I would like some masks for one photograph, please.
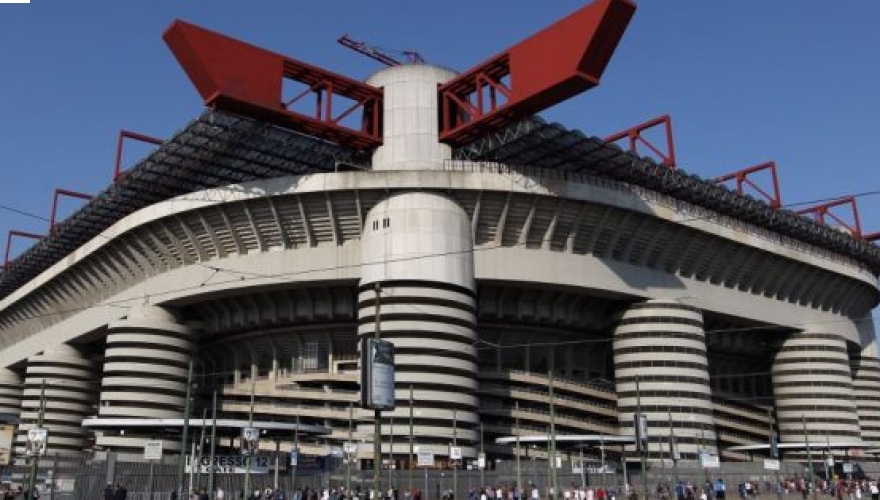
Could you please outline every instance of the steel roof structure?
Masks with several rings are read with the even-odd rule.
[[[6,296],[126,216],[146,206],[190,192],[258,179],[368,167],[370,154],[263,122],[209,109],[190,123],[59,225],[50,234],[12,261],[0,276],[0,299]],[[723,185],[662,165],[647,157],[639,157],[601,139],[534,117],[507,126],[455,151],[455,159],[503,163],[515,170],[538,172],[545,176],[563,178],[567,174],[590,174],[614,179],[644,187],[828,250],[840,253],[865,264],[875,273],[880,271],[880,250],[877,246],[787,210],[771,208],[766,202],[730,190]]]

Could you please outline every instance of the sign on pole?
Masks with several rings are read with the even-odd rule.
[[[259,436],[260,432],[259,428],[249,427],[242,428],[241,447],[241,454],[247,456],[254,455],[257,453],[259,446]]]
[[[584,462],[577,458],[573,458],[571,464],[571,470],[572,474],[581,474],[584,469]]]
[[[417,454],[417,466],[424,467],[432,466],[435,464],[434,457],[434,453],[430,451],[419,451]]]
[[[764,459],[764,469],[767,470],[780,470],[780,463],[778,459]]]
[[[29,456],[41,456],[45,455],[48,438],[48,430],[44,428],[32,428],[28,430],[27,439],[25,447],[25,454]]]
[[[478,454],[478,468],[481,469],[485,469],[486,467],[486,457],[485,453],[482,453]]]
[[[851,474],[854,472],[854,468],[852,463],[850,462],[844,462],[842,466],[842,469],[843,473],[847,474]]]
[[[701,463],[702,468],[720,468],[720,461],[719,456],[715,455],[710,455],[709,453],[705,453],[700,455]]]
[[[462,451],[461,447],[450,447],[450,459],[453,460],[461,460],[462,458]]]
[[[144,460],[153,460],[158,461],[162,459],[163,449],[163,445],[162,441],[146,441],[144,444]]]
[[[365,408],[381,410],[393,410],[395,406],[395,396],[394,392],[395,378],[394,344],[388,341],[371,338],[365,338],[361,344],[361,405]]]
[[[296,447],[292,446],[290,450],[290,465],[295,467],[298,463],[298,455],[299,451]]]

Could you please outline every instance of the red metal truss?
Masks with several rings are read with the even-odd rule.
[[[272,52],[197,26],[177,20],[165,31],[164,39],[206,103],[219,109],[260,119],[352,147],[361,148],[375,147],[381,144],[380,120],[382,93],[380,89],[283,55]],[[291,104],[302,98],[306,94],[314,94],[316,104],[313,116],[288,109]],[[282,94],[285,78],[304,85],[307,92],[286,101]],[[359,130],[348,126],[341,122],[357,111],[361,112],[361,124]],[[346,109],[333,110],[333,96],[340,96],[355,103]]]
[[[77,198],[85,200],[91,200],[93,196],[86,194],[63,189],[57,189],[55,190],[51,209],[50,226],[50,232],[56,228],[57,213],[57,209],[59,196],[65,196]]]
[[[537,113],[597,85],[636,8],[630,0],[597,0],[477,66],[438,87],[441,110],[440,140],[455,146],[462,145],[479,137],[488,131],[529,115]]]
[[[848,196],[843,198],[797,211],[796,213],[802,215],[811,215],[815,217],[815,220],[822,224],[826,224],[826,216],[844,228],[855,238],[862,238],[862,234],[858,209],[855,197]],[[831,209],[848,204],[850,208],[853,221],[852,223],[848,222],[834,214]]]
[[[11,246],[12,240],[14,236],[18,236],[23,237],[40,240],[46,237],[43,235],[32,233],[16,230],[9,230],[7,237],[5,255],[3,268],[8,270]]]
[[[676,168],[676,160],[674,143],[674,139],[670,115],[666,114],[611,135],[605,138],[605,141],[613,143],[625,138],[628,138],[628,150],[639,155],[638,144],[641,143],[660,158],[662,164],[672,168]],[[643,132],[661,125],[664,127],[666,140],[666,151],[665,153],[655,145],[644,137]]]
[[[782,206],[776,165],[774,161],[770,161],[718,177],[714,181],[720,183],[735,180],[737,192],[741,194],[745,194],[744,186],[747,186],[767,200],[770,207],[774,209],[778,209]],[[749,176],[755,173],[767,170],[770,173],[772,185],[771,192],[768,192],[749,178]]]
[[[114,169],[114,180],[116,180],[123,174],[121,164],[123,155],[124,139],[131,139],[160,146],[165,142],[163,140],[142,134],[126,130],[120,130],[118,136]]]

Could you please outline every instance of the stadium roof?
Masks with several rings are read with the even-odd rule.
[[[0,275],[0,298],[4,298],[122,218],[146,206],[190,192],[258,179],[369,167],[369,151],[359,151],[259,121],[216,111],[206,111],[55,228],[50,234],[20,255]],[[602,140],[535,117],[509,125],[455,151],[455,159],[503,163],[523,172],[564,180],[568,174],[601,176],[637,185],[850,257],[865,264],[875,273],[880,272],[880,247],[786,210],[772,208],[763,201],[731,191],[724,186],[634,155]]]

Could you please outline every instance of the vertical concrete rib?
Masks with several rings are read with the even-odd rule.
[[[863,440],[880,447],[880,363],[872,344],[870,349],[866,349],[856,356],[852,365],[854,394],[861,433]]]
[[[785,339],[775,357],[772,369],[772,379],[779,424],[781,441],[804,442],[803,416],[810,439],[837,442],[860,442],[860,431],[848,354],[845,340],[839,335],[828,333],[821,326],[792,334]]]
[[[19,431],[15,446],[23,451],[28,429],[36,426],[40,404],[41,385],[45,379],[45,410],[43,427],[49,430],[47,454],[78,454],[85,447],[86,431],[81,425],[84,418],[94,413],[95,395],[95,376],[91,362],[83,357],[81,353],[73,347],[64,344],[60,344],[49,348],[45,351],[28,359],[25,380]]]
[[[132,309],[126,318],[110,323],[106,343],[105,360],[101,387],[99,417],[106,418],[182,418],[185,400],[188,364],[195,349],[192,329],[180,324],[172,312],[157,306],[144,305]],[[116,449],[125,448],[143,448],[143,439],[136,436],[100,436],[97,441],[99,445]],[[178,448],[170,443],[169,447]]]
[[[669,415],[682,459],[696,459],[701,446],[716,454],[716,437],[702,315],[700,310],[676,301],[650,300],[645,302],[631,305],[622,315],[614,332],[613,350],[620,428],[625,435],[634,434],[633,420],[637,407],[636,379],[638,378],[642,412],[647,416],[649,427],[649,458],[660,459],[662,448],[668,456]]]
[[[384,419],[396,418],[399,423],[408,417],[409,386],[414,389],[416,419],[414,433],[423,444],[444,457],[449,451],[444,444],[451,440],[454,414],[458,420],[458,438],[462,444],[464,455],[475,456],[475,449],[468,445],[476,440],[477,402],[474,392],[477,388],[477,369],[474,343],[476,339],[476,314],[470,222],[464,210],[452,201],[440,195],[425,193],[408,193],[393,196],[377,204],[367,215],[363,244],[363,271],[358,300],[359,338],[373,336],[375,329],[375,283],[382,283],[381,336],[393,342],[396,350],[396,399],[401,403],[397,411],[383,413]],[[367,425],[361,431],[369,435],[372,429]],[[430,415],[430,419],[420,419],[418,415]]]

